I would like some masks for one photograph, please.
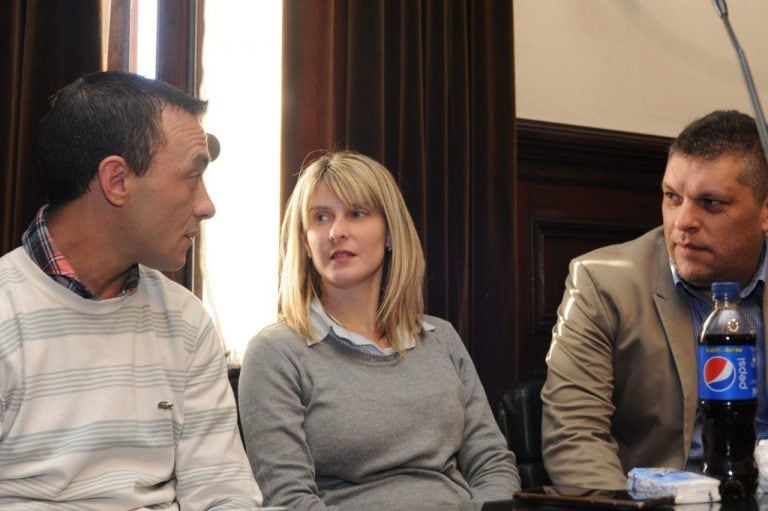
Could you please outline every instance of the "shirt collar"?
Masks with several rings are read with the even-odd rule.
[[[750,282],[740,291],[739,298],[742,300],[748,297],[755,289],[759,282],[766,283],[766,273],[768,270],[768,253],[766,239],[764,238],[763,246],[760,259],[760,264],[756,272]],[[701,291],[696,289],[681,278],[674,264],[670,258],[669,262],[672,273],[674,283],[677,288],[683,287],[687,292],[707,301],[704,295]]]
[[[47,227],[46,218],[49,205],[44,205],[39,210],[28,228],[22,236],[22,244],[26,252],[36,265],[40,267],[43,272],[57,282],[86,299],[99,300],[99,297],[84,284],[54,242]],[[140,272],[137,263],[130,268],[128,276],[121,292],[121,296],[130,292],[138,286]]]
[[[310,310],[310,317],[315,333],[315,338],[306,340],[308,347],[323,341],[329,334],[337,336],[359,346],[372,345],[376,347],[384,354],[389,354],[394,352],[394,348],[380,348],[373,340],[346,329],[331,316],[324,309],[318,298],[316,297],[312,299]],[[411,335],[404,335],[404,349],[413,349],[416,345],[416,339]],[[423,320],[422,325],[425,331],[431,331],[436,328]]]

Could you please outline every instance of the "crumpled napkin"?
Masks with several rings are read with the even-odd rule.
[[[757,494],[768,493],[768,439],[758,440],[754,453],[754,457],[758,468],[759,474]]]

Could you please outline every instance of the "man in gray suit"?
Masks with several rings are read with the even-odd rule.
[[[546,468],[554,484],[610,489],[626,488],[626,472],[636,466],[657,466],[694,470],[702,464],[695,347],[704,320],[712,307],[709,288],[713,281],[737,281],[742,285],[741,304],[758,332],[758,437],[767,436],[764,323],[765,325],[766,237],[768,230],[768,169],[753,118],[734,111],[717,111],[693,122],[672,143],[662,184],[663,225],[627,243],[599,249],[572,260],[547,359],[548,373],[543,392],[543,454]]]

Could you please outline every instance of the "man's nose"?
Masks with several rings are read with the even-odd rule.
[[[215,206],[208,193],[204,183],[200,182],[199,197],[194,212],[195,216],[200,217],[203,219],[211,219],[215,214]]]
[[[689,231],[693,229],[697,229],[700,225],[700,221],[698,207],[695,201],[684,199],[677,209],[674,223],[676,228],[681,231]]]

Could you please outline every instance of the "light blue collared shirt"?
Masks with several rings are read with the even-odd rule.
[[[320,342],[329,337],[342,341],[358,350],[371,355],[380,356],[389,356],[397,353],[393,347],[382,348],[371,339],[346,329],[336,320],[326,312],[318,299],[313,297],[310,309],[310,317],[315,333],[315,339],[307,339],[308,347]],[[416,346],[416,339],[411,335],[407,334],[403,336],[405,350],[412,349]],[[425,331],[435,330],[434,326],[422,321],[422,325]]]
[[[763,295],[768,269],[768,250],[766,241],[764,241],[760,265],[752,279],[740,292],[740,307],[754,328],[757,336],[756,354],[757,360],[757,368],[756,375],[757,383],[758,405],[756,421],[756,427],[758,439],[768,438],[768,390],[766,384],[765,339],[762,309]],[[670,259],[670,266],[674,282],[679,295],[688,301],[691,312],[694,334],[694,342],[697,343],[702,331],[704,322],[714,307],[711,298],[704,292],[691,286],[680,277],[675,266]],[[700,472],[703,453],[703,448],[701,438],[701,417],[697,411],[696,423],[689,454],[687,470]]]

